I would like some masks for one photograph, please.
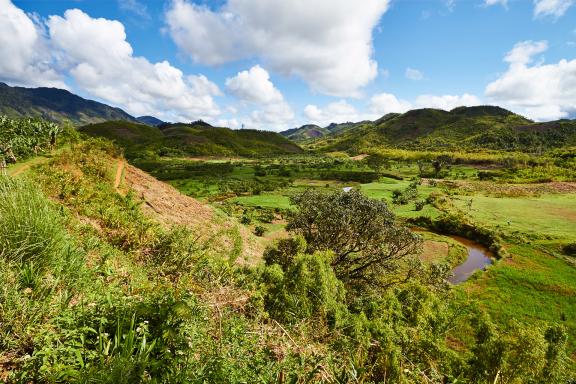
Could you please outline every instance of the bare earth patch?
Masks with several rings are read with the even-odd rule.
[[[503,184],[487,181],[472,181],[454,180],[430,179],[422,179],[422,185],[428,185],[435,184],[440,185],[444,185],[448,187],[459,188],[473,192],[485,192],[491,194],[515,196],[522,196],[537,195],[549,193],[576,193],[576,182],[554,182],[544,183],[522,184]]]
[[[425,240],[423,244],[423,251],[421,255],[420,254],[420,259],[425,262],[432,262],[444,259],[448,256],[449,248],[449,243],[430,240]]]
[[[241,225],[233,219],[219,214],[211,207],[181,193],[173,187],[156,179],[150,175],[139,169],[127,164],[125,168],[125,184],[131,190],[143,201],[142,209],[148,215],[168,226],[173,225],[185,225],[197,232],[201,239],[205,240],[210,239],[215,242],[213,246],[224,252],[228,251],[232,253],[235,246],[234,234],[235,230],[241,238],[241,254],[237,261],[241,263],[254,263],[261,259],[264,248],[263,241],[255,236],[245,227]]]
[[[350,160],[359,161],[363,160],[370,155],[367,154],[362,154],[352,157],[349,158],[352,159]]]

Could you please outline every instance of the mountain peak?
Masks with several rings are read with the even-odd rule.
[[[450,111],[451,114],[465,116],[469,117],[492,116],[507,116],[514,115],[514,113],[501,107],[488,105],[481,105],[479,106],[471,106],[469,107],[463,106],[455,108]]]

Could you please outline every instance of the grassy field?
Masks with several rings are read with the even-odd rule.
[[[576,194],[549,194],[537,197],[519,197],[513,198],[507,197],[473,196],[472,209],[469,214],[476,220],[487,225],[503,227],[510,231],[517,231],[521,233],[536,236],[546,236],[574,241],[576,237]],[[455,204],[465,210],[466,201],[471,198],[454,199]]]
[[[328,191],[349,187],[357,188],[371,198],[385,200],[400,218],[428,217],[436,218],[446,211],[460,211],[473,222],[500,232],[507,236],[505,241],[510,258],[496,262],[487,272],[475,274],[473,278],[457,287],[467,299],[479,302],[498,323],[509,324],[514,320],[532,324],[544,324],[548,322],[561,322],[569,329],[571,351],[576,353],[576,266],[559,253],[559,245],[576,241],[576,194],[569,191],[526,193],[515,195],[506,188],[522,189],[522,185],[485,181],[478,181],[478,173],[483,169],[470,166],[454,166],[445,179],[436,183],[425,183],[417,186],[417,193],[413,200],[406,204],[393,204],[394,192],[408,189],[419,172],[416,164],[398,162],[386,171],[402,177],[402,180],[385,176],[371,182],[343,181],[319,177],[319,173],[301,167],[296,171],[292,170],[288,186],[257,194],[245,193],[227,198],[218,204],[232,204],[240,212],[250,212],[254,218],[259,210],[277,210],[284,211],[291,208],[290,196],[310,188]],[[444,260],[455,265],[465,260],[466,253],[460,244],[448,237],[425,232],[425,244],[422,259],[430,262]],[[236,166],[226,178],[242,180],[254,179],[254,163]],[[416,210],[414,201],[427,199],[434,194],[444,196],[447,202],[443,207],[426,203],[421,210]],[[267,230],[265,238],[273,239],[285,232],[282,224],[263,224]],[[346,169],[360,171],[367,170],[360,162],[351,162],[335,165],[340,170]],[[178,180],[170,182],[185,193],[189,190],[185,183],[199,183],[204,181]],[[474,183],[474,188],[460,186],[459,182]],[[204,188],[209,193],[219,193],[216,188]],[[277,174],[264,177],[278,178]],[[260,164],[266,168],[266,161]]]
[[[519,244],[510,246],[511,258],[497,263],[487,271],[462,286],[463,291],[471,298],[477,300],[500,323],[510,324],[514,319],[525,323],[536,323],[542,325],[547,322],[557,322],[563,324],[568,328],[570,348],[572,353],[576,353],[576,265],[562,257],[548,252],[542,247],[537,244]]]

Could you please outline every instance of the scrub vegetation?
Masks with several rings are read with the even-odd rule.
[[[17,383],[318,383],[570,383],[576,379],[576,260],[574,256],[576,208],[575,157],[569,144],[543,149],[539,155],[520,150],[446,151],[424,145],[421,150],[383,145],[361,154],[340,146],[325,152],[304,152],[285,139],[250,131],[221,140],[218,128],[187,126],[156,128],[104,123],[76,131],[57,130],[53,145],[39,146],[44,156],[35,156],[34,145],[23,141],[39,122],[20,120],[9,124],[24,127],[9,134],[18,162],[0,177],[0,382]],[[493,264],[456,286],[448,283],[452,269],[467,258],[467,248],[452,235],[459,235],[491,249]],[[208,140],[200,144],[168,138],[163,129],[190,130]],[[525,123],[521,117],[500,112],[492,119]],[[330,128],[349,135],[362,125]],[[116,128],[127,141],[108,136]],[[272,144],[266,148],[253,142],[263,138]],[[145,178],[133,165],[155,176]],[[306,146],[323,145],[326,136]],[[148,138],[134,139],[144,131]],[[192,159],[192,154],[212,156]]]

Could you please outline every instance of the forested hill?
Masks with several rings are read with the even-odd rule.
[[[123,121],[110,122],[88,125],[80,128],[80,131],[92,136],[99,136],[113,140],[125,148],[128,156],[133,157],[138,157],[146,155],[181,156],[199,155],[204,156],[254,156],[280,154],[301,153],[302,149],[297,145],[275,132],[246,129],[240,130],[234,130],[226,128],[213,127],[206,123],[199,121],[188,124],[165,124],[155,127]]]
[[[135,118],[121,109],[91,100],[88,100],[73,94],[66,90],[54,88],[34,88],[12,87],[0,82],[0,113],[12,117],[37,117],[57,122],[69,121],[76,126],[112,120],[135,121]]]
[[[326,151],[340,151],[359,152],[376,147],[387,147],[428,150],[454,150],[458,149],[471,150],[480,148],[485,149],[531,151],[572,146],[576,145],[576,120],[564,120],[536,123],[524,117],[499,107],[489,106],[478,106],[476,107],[461,107],[448,111],[436,109],[419,109],[396,115],[390,115],[376,121],[360,123],[352,128],[322,137],[309,144],[310,148]]]

